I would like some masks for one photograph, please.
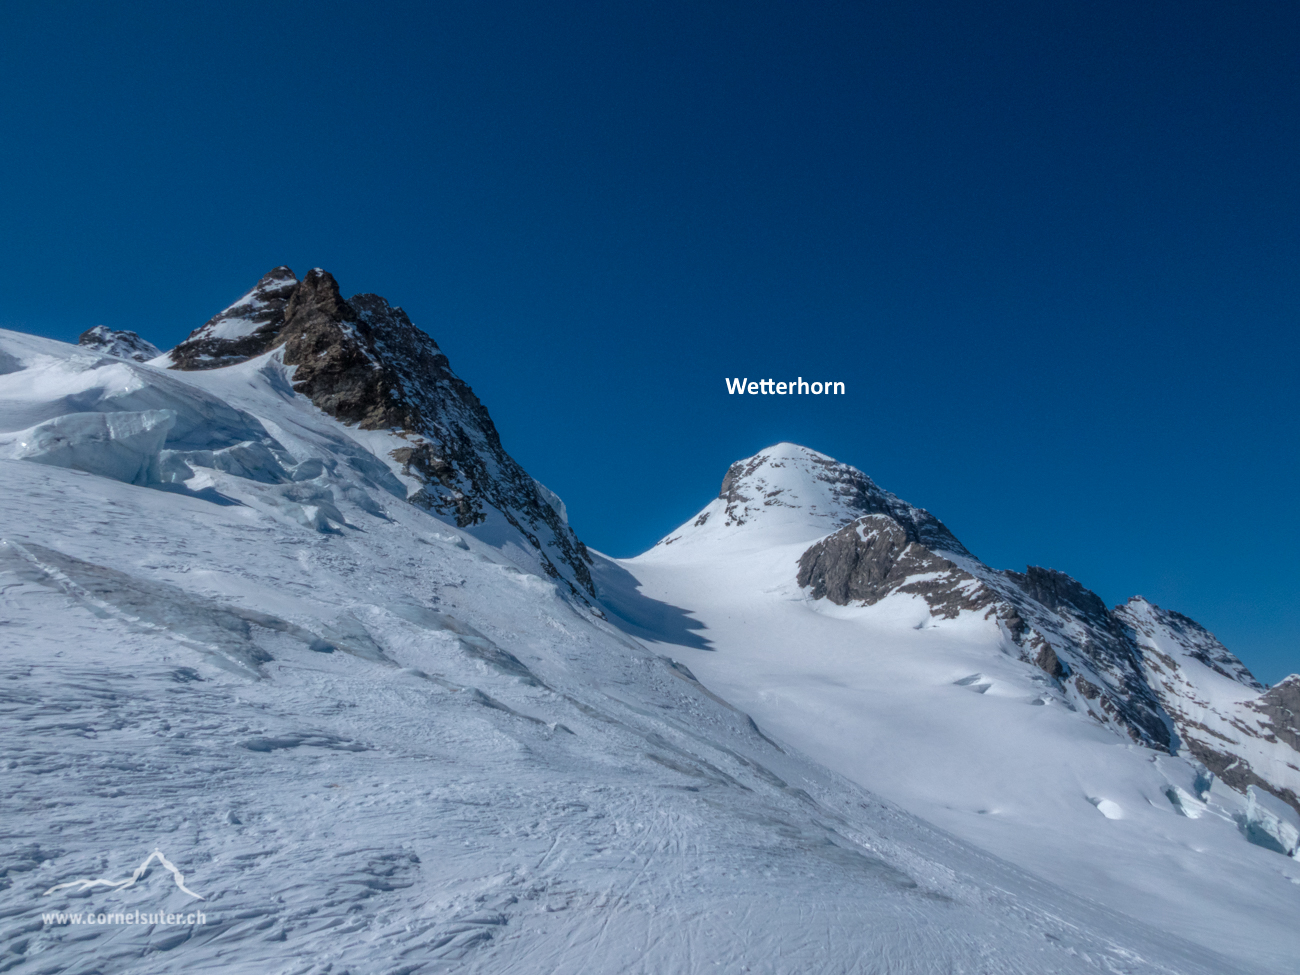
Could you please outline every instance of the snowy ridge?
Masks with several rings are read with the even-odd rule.
[[[170,352],[164,364],[186,370],[217,368],[245,361],[266,351],[283,326],[286,306],[299,282],[291,269],[280,265],[264,275],[252,289],[191,334],[186,340]]]

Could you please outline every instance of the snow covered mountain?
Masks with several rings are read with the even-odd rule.
[[[780,444],[730,466],[718,497],[642,557],[597,563],[596,578],[613,620],[687,663],[705,684],[811,757],[962,837],[1097,900],[1153,918],[1208,946],[1277,940],[1276,929],[1224,906],[1224,890],[1259,872],[1289,877],[1297,844],[1297,677],[1266,691],[1228,650],[1194,622],[1137,598],[1114,610],[1064,573],[1033,567],[1023,573],[992,570],[969,552],[937,518],[881,489],[858,470],[802,446]],[[1266,912],[1297,900],[1294,890],[1244,898]],[[1236,924],[1197,929],[1213,911],[1234,913]],[[682,617],[668,623],[667,605]]]
[[[951,620],[970,612],[996,625],[1009,652],[1041,669],[1064,705],[1091,716],[1140,744],[1174,754],[1186,751],[1238,790],[1257,784],[1300,811],[1300,708],[1291,709],[1299,676],[1268,692],[1233,654],[1194,621],[1135,597],[1112,612],[1097,595],[1063,573],[1031,565],[1024,573],[990,569],[971,554],[936,517],[880,489],[862,472],[804,447],[782,444],[731,465],[718,497],[693,520],[659,543],[691,549],[729,535],[756,534],[773,542],[817,538],[799,557],[795,582],[814,600],[824,599],[839,606],[871,606],[894,595],[919,596],[934,619]]]
[[[1299,950],[1300,873],[1284,847],[1289,809],[1250,783],[1245,798],[1181,754],[1157,753],[1144,686],[1164,715],[1242,738],[1234,754],[1272,783],[1265,738],[1246,740],[1234,695],[1281,741],[1294,685],[1260,694],[1232,657],[1189,621],[1130,603],[1120,623],[1144,653],[1139,674],[1117,668],[1074,592],[1065,611],[978,564],[937,520],[881,491],[857,471],[796,447],[733,468],[721,498],[645,557],[620,564],[587,552],[569,526],[563,504],[508,457],[485,410],[430,339],[379,297],[341,298],[332,276],[278,269],[174,350],[149,362],[0,330],[0,724],[5,780],[0,815],[0,972],[973,972],[1285,973]],[[902,584],[883,594],[857,546],[895,530],[914,540],[888,564]],[[1077,675],[1103,689],[1109,708],[1083,696]],[[1068,673],[1043,669],[1045,645]],[[1226,683],[1209,695],[1198,667]],[[1185,718],[1159,703],[1177,692]]]

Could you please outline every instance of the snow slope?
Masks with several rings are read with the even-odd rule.
[[[346,426],[296,392],[278,349],[225,368],[180,374],[0,331],[0,433],[6,438],[73,414],[126,418],[153,411],[171,416],[152,474],[129,484],[113,462],[123,444],[72,424],[81,452],[0,459],[0,726],[5,774],[0,820],[0,972],[800,972],[1215,973],[1280,971],[1266,952],[1215,952],[1036,876],[930,825],[773,739],[680,664],[628,637],[595,614],[562,583],[514,564],[529,543],[492,544],[405,498],[420,487],[390,455],[397,433]],[[162,914],[183,920],[130,924],[112,918]]]
[[[999,574],[977,562],[936,519],[874,486],[864,475],[806,448],[783,443],[731,467],[718,498],[642,557],[599,561],[595,574],[611,618],[654,647],[687,663],[704,685],[752,715],[764,729],[847,778],[960,837],[1074,893],[1219,952],[1279,971],[1291,971],[1300,945],[1300,865],[1259,845],[1249,798],[1217,779],[1173,737],[1175,755],[1076,691],[1079,675],[1113,695],[1144,679],[1138,662],[1118,677],[1106,668],[1128,650],[1093,635],[1115,624],[1083,616],[1084,591],[1065,576],[1048,578],[1063,596],[1056,610],[1030,596],[1033,575]],[[1261,690],[1237,660],[1189,620],[1181,638],[1149,603],[1131,602],[1130,621],[1143,614],[1153,635],[1140,638],[1181,657],[1182,700],[1188,708],[1204,686],[1223,708],[1257,698]],[[1172,727],[1157,690],[1141,686],[1142,701]],[[859,595],[837,604],[824,594],[840,583]],[[1280,821],[1295,815],[1284,803],[1261,793]],[[809,572],[811,551],[833,563],[820,574]],[[1194,635],[1217,671],[1193,658]],[[848,540],[838,551],[825,542],[838,536]],[[1026,632],[1046,634],[1039,644],[1024,639]]]

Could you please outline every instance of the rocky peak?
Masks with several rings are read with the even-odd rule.
[[[359,294],[345,300],[333,275],[315,267],[299,282],[285,266],[266,274],[249,293],[198,330],[173,354],[174,368],[218,368],[276,350],[285,365],[292,368],[292,387],[325,413],[363,430],[387,430],[399,438],[388,460],[422,485],[408,500],[439,514],[454,517],[460,527],[484,525],[497,517],[526,540],[542,569],[583,599],[594,594],[588,551],[569,526],[557,498],[531,478],[504,449],[492,419],[471,388],[456,375],[435,340],[415,326],[403,310],[372,294]]]
[[[148,361],[161,355],[161,350],[132,331],[110,329],[101,325],[92,328],[82,333],[78,340],[78,344],[113,357],[141,362]]]
[[[393,367],[374,354],[373,329],[366,326],[355,308],[342,298],[336,281],[326,270],[314,269],[307,274],[287,304],[277,345],[283,346],[283,363],[294,367],[294,388],[323,410],[347,423],[357,424],[364,429],[407,428],[419,423],[406,407]],[[431,375],[412,377],[416,385],[441,378]],[[427,346],[436,351],[438,346],[425,335]]]
[[[282,319],[285,324],[294,323],[289,332],[301,331],[314,322],[341,322],[355,317],[355,312],[342,297],[337,282],[330,273],[320,268],[314,268],[289,291],[282,310]]]
[[[298,287],[299,282],[291,269],[280,265],[264,275],[252,289],[196,330],[170,353],[171,368],[186,370],[210,369],[235,364],[262,354],[275,345],[285,320],[286,307]]]

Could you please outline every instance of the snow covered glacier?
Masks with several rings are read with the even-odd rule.
[[[430,339],[376,295],[343,299],[330,275],[277,269],[174,351],[140,363],[141,342],[111,334],[79,347],[0,330],[0,739],[4,745],[0,906],[1,972],[1287,972],[1299,948],[1300,871],[1284,849],[1292,811],[1278,796],[1277,750],[1237,727],[1253,701],[1256,732],[1286,723],[1225,650],[1146,604],[1130,605],[1114,630],[1060,580],[1018,580],[986,569],[934,519],[896,499],[813,452],[785,445],[733,468],[720,499],[642,558],[619,563],[584,548],[559,500],[509,458],[484,408]],[[1217,729],[1263,784],[1231,782],[1184,743],[1193,724]],[[1122,637],[1149,649],[1132,674],[1114,666]]]

